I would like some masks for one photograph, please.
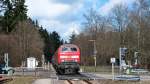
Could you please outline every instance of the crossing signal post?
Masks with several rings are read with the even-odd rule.
[[[122,68],[126,66],[125,57],[127,52],[127,48],[123,47],[125,48],[119,48],[119,55],[120,67],[120,73],[122,73]]]
[[[139,67],[138,64],[139,66],[138,62],[139,64],[138,60],[139,56],[139,52],[134,52],[134,67],[138,68]]]

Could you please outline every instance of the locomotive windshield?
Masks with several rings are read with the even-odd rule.
[[[73,47],[63,47],[62,50],[62,52],[69,51],[73,51],[73,52],[77,51],[77,48]]]
[[[71,51],[77,51],[77,49],[75,48],[71,48]]]
[[[66,51],[70,50],[66,47],[62,48],[62,51]]]

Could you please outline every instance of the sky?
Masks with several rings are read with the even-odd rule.
[[[111,10],[113,7],[114,6],[120,3],[130,4],[135,0],[26,0],[26,4],[28,9],[27,13],[29,17],[30,17],[34,20],[38,20],[39,24],[48,30],[48,32],[57,31],[61,37],[63,39],[68,40],[70,35],[74,32],[74,33],[79,34],[82,30],[82,24],[84,21],[85,20],[83,14],[85,14],[88,10],[92,8],[96,10],[101,14],[104,15],[108,15]]]

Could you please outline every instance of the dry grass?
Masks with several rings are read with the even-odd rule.
[[[29,76],[31,77],[28,76],[24,77],[14,77],[13,80],[3,84],[32,84],[32,82],[37,78],[33,77]]]
[[[110,75],[112,71],[110,70],[112,70],[111,67],[112,66],[97,66],[96,68],[96,72],[103,73],[108,73],[106,74],[110,73]],[[95,72],[95,67],[93,66],[81,66],[81,67],[84,71],[85,72]],[[116,73],[119,72],[119,69],[115,67],[115,71]]]

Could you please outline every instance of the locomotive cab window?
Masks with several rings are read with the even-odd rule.
[[[77,48],[71,48],[71,51],[77,51]]]
[[[66,47],[62,48],[62,51],[68,51],[68,49],[69,48]]]

